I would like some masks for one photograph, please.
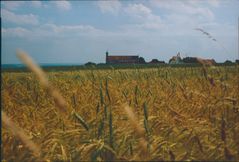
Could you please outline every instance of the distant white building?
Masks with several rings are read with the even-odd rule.
[[[174,56],[169,60],[169,64],[179,64],[183,63],[182,58],[181,60],[180,52],[178,52],[176,56]]]

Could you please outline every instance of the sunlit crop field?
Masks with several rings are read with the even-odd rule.
[[[201,67],[174,68],[166,67],[162,68],[117,70],[89,70],[58,72],[48,72],[47,75],[50,82],[55,88],[59,90],[67,102],[68,111],[63,115],[56,106],[52,97],[40,84],[35,74],[29,72],[13,73],[2,73],[1,95],[2,99],[1,108],[30,138],[34,142],[40,147],[41,158],[51,161],[58,160],[66,161],[97,160],[101,161],[132,160],[239,160],[239,66],[209,67],[205,69]],[[8,128],[3,126],[2,131],[2,161],[27,161],[36,160],[29,150]],[[130,121],[125,111],[126,106],[132,110],[137,118],[137,122],[143,129],[143,135],[138,133],[134,128],[134,122]],[[146,142],[146,152],[142,146],[141,138]]]

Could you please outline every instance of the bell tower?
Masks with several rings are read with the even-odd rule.
[[[108,64],[108,58],[109,54],[107,49],[106,54],[106,64]]]

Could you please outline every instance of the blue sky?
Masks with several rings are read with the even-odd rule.
[[[145,1],[137,0],[120,1],[116,0],[104,1],[1,1],[2,39],[2,64],[19,63],[16,54],[16,49],[21,49],[27,52],[39,63],[84,63],[90,61],[98,63],[105,62],[105,53],[107,49],[111,55],[139,55],[143,57],[148,61],[154,58],[161,60],[167,61],[178,52],[181,52],[182,57],[191,56],[206,58],[213,58],[218,62],[238,59],[238,30],[239,0],[149,0]],[[194,28],[202,28],[213,36],[217,41],[213,41],[199,31]]]

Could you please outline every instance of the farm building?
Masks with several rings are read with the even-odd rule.
[[[187,57],[183,59],[183,62],[186,63],[195,63],[207,65],[215,65],[216,63],[217,62],[213,59],[204,59],[196,57]]]
[[[109,56],[108,50],[106,53],[106,64],[131,64],[129,63],[138,64],[139,62],[139,56],[137,55],[133,55],[125,56],[121,55],[113,56]]]
[[[183,63],[179,52],[178,52],[177,56],[174,56],[169,60],[169,64],[178,64]]]
[[[160,61],[156,59],[152,59],[149,63],[150,64],[165,64],[165,62],[164,61]]]

